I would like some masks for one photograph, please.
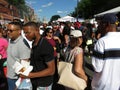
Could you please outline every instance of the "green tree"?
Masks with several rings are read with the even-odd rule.
[[[25,5],[25,0],[8,0],[9,3],[13,5],[18,6],[22,4],[23,5]]]
[[[19,10],[22,10],[27,12],[27,10],[28,12],[27,7],[25,3],[25,0],[8,0],[8,2],[12,5],[16,6]]]
[[[92,5],[91,7],[92,3],[91,5],[91,0],[82,0],[79,2],[78,3],[77,8],[76,6],[74,12],[73,12],[70,14],[74,17],[83,18],[87,18],[91,16],[92,14]]]
[[[107,0],[102,0],[98,1],[94,0],[91,0],[91,3],[94,3],[92,5],[94,9],[94,14],[100,13],[105,11],[116,7],[120,5],[120,0],[109,0],[111,1]]]
[[[24,18],[23,12],[24,14],[24,11],[27,15],[29,19],[30,18],[29,13],[28,7],[26,5],[25,0],[8,0],[9,4],[13,5],[18,8],[20,16],[22,17],[20,18]]]
[[[94,15],[102,12],[116,7],[120,5],[120,0],[82,0],[78,3],[77,7],[75,7],[74,11],[71,13],[70,14],[75,17],[77,17],[77,15],[80,17],[87,18],[85,19],[90,18],[92,18]]]

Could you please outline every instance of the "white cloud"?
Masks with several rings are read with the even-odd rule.
[[[52,4],[54,3],[50,2],[47,4],[41,6],[45,8],[46,7],[48,7],[54,5]]]
[[[59,14],[64,12],[62,11],[57,11],[58,14],[59,12]]]
[[[42,12],[42,9],[39,9],[38,12]]]
[[[37,3],[34,1],[26,1],[26,5],[27,4],[31,5]]]
[[[69,11],[57,11],[58,15],[59,14],[67,13]]]

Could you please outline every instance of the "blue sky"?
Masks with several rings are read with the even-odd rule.
[[[27,5],[28,5],[34,9],[35,13],[36,14],[37,14],[41,21],[44,17],[45,19],[49,21],[51,17],[51,16],[56,15],[60,15],[61,17],[65,16],[70,13],[74,11],[74,7],[75,8],[77,4],[77,0],[25,0]]]

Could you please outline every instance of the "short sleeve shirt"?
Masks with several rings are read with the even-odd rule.
[[[38,45],[32,47],[31,57],[30,61],[31,59],[31,64],[33,67],[33,72],[41,71],[47,68],[47,62],[49,62],[53,60],[54,60],[54,50],[51,44],[44,38],[42,38],[42,40],[41,38],[38,44]],[[45,77],[35,78],[31,79],[33,85],[38,86],[46,86],[50,85],[53,81],[53,76],[49,76]]]
[[[12,41],[10,41],[8,46],[7,53],[8,54],[7,61],[7,76],[12,79],[16,79],[17,77],[16,73],[14,71],[13,66],[16,60],[17,61],[19,62],[24,59],[29,59],[30,57],[30,52],[31,52],[30,48],[28,48],[26,44],[25,45],[24,40],[22,36],[19,36],[16,40]]]
[[[68,55],[67,61],[70,62],[74,62],[74,58],[77,57],[75,56],[81,53],[83,53],[83,52],[82,48],[78,47],[73,48],[75,49],[70,50],[69,57]]]

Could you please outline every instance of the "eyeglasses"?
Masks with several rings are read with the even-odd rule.
[[[50,32],[48,33],[52,33],[54,32]]]
[[[7,32],[13,33],[11,32],[16,31],[19,29],[14,30],[8,29],[7,29]]]

